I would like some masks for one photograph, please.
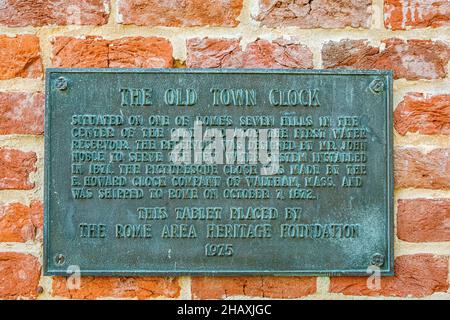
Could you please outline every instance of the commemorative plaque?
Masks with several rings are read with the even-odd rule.
[[[70,270],[77,270],[83,275],[321,275],[366,275],[371,266],[386,276],[393,273],[392,78],[389,71],[292,71],[272,70],[48,69],[46,76],[45,175],[45,248],[44,267],[46,275],[67,275]]]

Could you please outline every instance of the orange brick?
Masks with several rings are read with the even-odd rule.
[[[0,134],[29,134],[42,135],[44,132],[44,95],[41,93],[31,93],[9,92],[0,92]]]
[[[450,94],[434,95],[426,95],[422,93],[408,93],[394,111],[394,126],[397,132],[404,136],[407,132],[425,134],[441,134],[450,135]]]
[[[90,67],[105,68],[109,67],[124,68],[128,67],[143,68],[168,68],[173,66],[172,47],[169,41],[163,38],[155,37],[130,37],[113,40],[106,40],[99,37],[95,37],[91,36],[84,39],[80,39],[68,37],[58,37],[53,40],[53,55],[52,62],[55,67],[71,67],[86,68]]]
[[[425,242],[450,241],[450,199],[402,199],[398,201],[397,218],[397,232],[399,239],[410,242]]]
[[[313,68],[313,56],[311,51],[305,46],[300,44],[293,40],[279,39],[271,41],[259,39],[247,45],[245,49],[241,48],[239,43],[239,39],[223,39],[201,38],[196,38],[187,40],[187,55],[186,66],[192,68],[257,68],[286,69],[293,68],[308,69]]]
[[[243,0],[186,0],[181,2],[177,1],[139,0],[119,0],[118,5],[119,14],[123,24],[131,24],[149,26],[185,27],[200,26],[236,26],[239,22],[237,19],[241,11],[243,4]]]
[[[410,28],[420,28],[433,27],[431,28],[450,26],[450,6],[448,0],[428,0],[424,1],[400,0],[384,0],[384,8],[385,26],[393,30],[402,30]]]
[[[32,299],[38,297],[38,289],[41,272],[41,266],[37,258],[31,255],[27,254],[4,252],[0,252],[0,299]]]
[[[193,277],[191,286],[192,294],[195,299],[220,299],[228,297],[238,296],[277,298],[298,298],[310,295],[316,292],[316,277]]]
[[[393,70],[395,79],[404,78],[408,80],[429,79],[438,79],[445,78],[447,74],[446,66],[450,57],[450,46],[446,43],[442,41],[420,40],[410,40],[406,41],[398,39],[388,39],[383,42],[386,48],[382,49],[369,45],[367,40],[346,40],[337,41],[330,41],[325,44],[322,49],[322,53],[323,67],[327,69],[332,68],[355,69],[382,69]]]
[[[450,188],[450,149],[435,149],[427,153],[423,152],[416,148],[411,148],[405,147],[403,148],[396,148],[394,151],[394,182],[396,188],[414,188],[437,189],[446,189]]]
[[[33,35],[19,35],[15,37],[9,37],[5,35],[0,35],[0,80],[16,78],[41,78],[43,73],[42,64],[40,53],[39,38]]]
[[[333,0],[307,1],[309,0],[296,1],[288,0],[259,0],[259,13],[256,17],[256,21],[261,21],[262,25],[271,27],[288,26],[296,26],[302,28],[342,28],[346,27],[363,28],[370,28],[371,8],[372,0],[347,1]]]
[[[0,205],[0,242],[25,242],[29,240],[33,240],[42,232],[43,220],[43,206],[41,202],[33,200],[29,206],[17,202]]]
[[[94,299],[107,297],[120,298],[132,298],[143,299],[159,297],[170,298],[177,298],[180,293],[180,286],[176,278],[150,277],[81,277],[80,289],[69,289],[66,277],[54,277],[52,291],[53,296],[64,297],[74,299]]]
[[[46,0],[21,0],[19,1],[8,1],[7,4],[0,7],[0,24],[12,27],[55,25],[67,25],[71,24],[84,25],[101,25],[107,23],[109,15],[106,10],[109,5],[109,0],[66,0],[62,1]]]
[[[36,171],[36,167],[37,155],[33,152],[24,152],[19,150],[3,148],[5,149],[0,149],[0,189],[13,189],[26,190],[34,188],[34,183],[29,182],[29,178],[30,174]]]
[[[330,291],[334,293],[342,293],[346,295],[363,296],[384,296],[407,297],[421,297],[428,296],[436,292],[446,292],[448,288],[448,257],[442,256],[435,256],[428,254],[417,254],[397,257],[395,260],[395,277],[381,277],[380,289],[369,289],[366,277],[332,277],[330,284]]]

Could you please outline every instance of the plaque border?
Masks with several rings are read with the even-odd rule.
[[[386,102],[386,130],[387,136],[386,147],[387,151],[386,158],[386,177],[385,196],[387,200],[386,207],[387,252],[389,256],[384,258],[384,267],[379,270],[381,276],[394,276],[394,190],[393,167],[393,70],[365,70],[335,69],[331,70],[321,69],[300,70],[284,69],[192,69],[188,68],[172,69],[155,68],[151,69],[139,68],[47,68],[45,72],[45,111],[44,156],[44,207],[43,242],[43,276],[69,276],[74,274],[66,269],[50,269],[49,231],[50,205],[50,178],[51,168],[50,164],[51,138],[49,131],[51,76],[54,72],[59,74],[88,73],[153,74],[157,73],[176,74],[284,74],[317,75],[364,76],[368,75],[385,77]],[[80,276],[240,276],[354,276],[368,276],[374,274],[373,270],[295,270],[219,270],[203,271],[181,270],[174,271],[166,270],[110,270],[80,270]]]

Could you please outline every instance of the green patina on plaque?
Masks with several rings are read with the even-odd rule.
[[[83,275],[179,275],[183,274],[262,275],[364,275],[378,271],[386,275],[393,275],[392,81],[392,73],[387,71],[224,70],[94,69],[48,69],[46,76],[45,175],[45,248],[44,267],[46,275],[67,275],[79,271]]]

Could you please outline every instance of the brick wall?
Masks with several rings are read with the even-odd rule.
[[[172,0],[68,0],[63,2],[50,0],[9,1],[0,3],[0,299],[99,298],[239,298],[246,297],[347,299],[373,297],[449,298],[450,212],[450,81],[448,74],[450,51],[450,6],[448,0],[309,0]],[[64,277],[42,277],[43,154],[44,68],[56,67],[273,68],[348,68],[393,69],[396,79],[394,84],[395,210],[396,215],[395,260],[396,277],[382,279],[380,290],[368,290],[365,277],[204,277],[82,278],[80,290],[70,290]]]

